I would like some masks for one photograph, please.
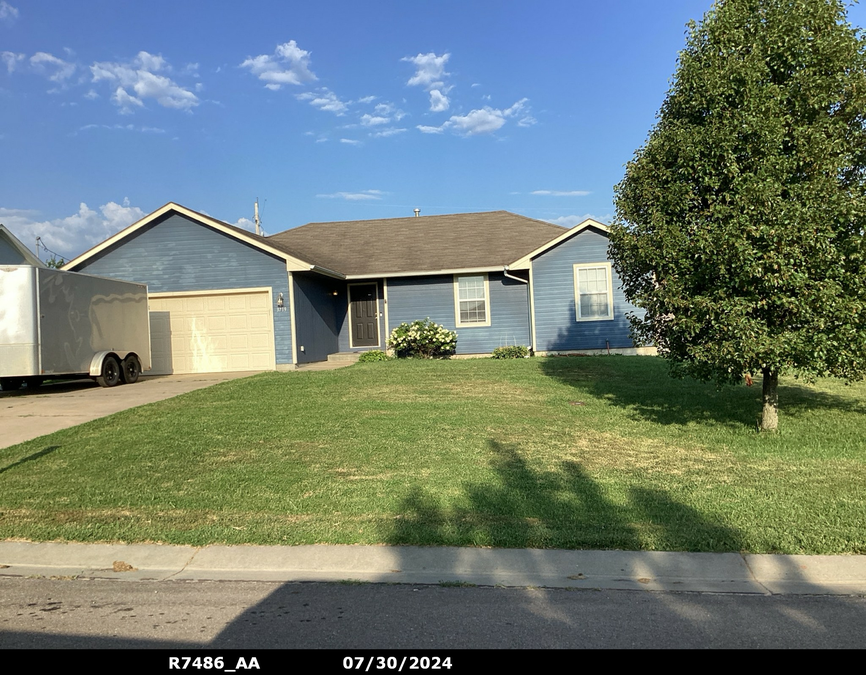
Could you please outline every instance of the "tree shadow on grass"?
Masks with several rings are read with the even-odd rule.
[[[59,449],[62,446],[49,446],[39,451],[24,457],[6,466],[0,467],[0,474],[4,473],[19,466],[28,462],[33,461],[52,453]]]
[[[573,357],[545,358],[539,360],[542,372],[557,381],[576,388],[575,398],[584,393],[628,410],[633,417],[663,425],[702,422],[735,428],[754,427],[761,410],[761,378],[756,378],[753,386],[729,385],[721,387],[689,378],[677,379],[670,376],[667,363],[661,359],[648,357]],[[789,381],[779,385],[780,412],[786,416],[795,416],[808,411],[819,410],[866,414],[866,402],[813,389]]]
[[[403,545],[488,546],[503,548],[546,548],[638,550],[645,549],[693,551],[739,551],[744,539],[736,529],[708,519],[694,509],[678,502],[662,490],[640,487],[626,488],[623,497],[615,502],[602,485],[592,478],[578,462],[564,461],[551,468],[533,468],[521,454],[518,447],[490,439],[490,464],[496,478],[483,484],[467,483],[454,506],[443,506],[435,495],[422,486],[415,485],[401,502],[401,514],[390,532],[384,533],[386,543]]]

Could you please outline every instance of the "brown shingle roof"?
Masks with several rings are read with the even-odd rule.
[[[566,228],[504,211],[355,221],[312,223],[267,237],[265,241],[272,246],[311,263],[351,276],[430,272],[445,270],[500,267],[513,262],[565,232]]]

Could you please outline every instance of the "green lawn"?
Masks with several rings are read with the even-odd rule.
[[[513,547],[599,548],[808,553],[866,553],[866,385],[823,380],[813,387],[789,378],[780,385],[780,434],[760,435],[754,432],[761,386],[724,388],[668,378],[665,362],[650,357],[589,357],[514,360],[390,361],[325,372],[269,373],[208,388],[62,431],[0,452],[0,538],[240,544],[375,543]]]

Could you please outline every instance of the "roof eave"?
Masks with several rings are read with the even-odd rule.
[[[103,251],[120,242],[134,233],[167,213],[172,211],[219,231],[224,234],[286,261],[287,269],[291,271],[307,270],[311,267],[309,263],[276,248],[262,243],[251,237],[246,237],[242,233],[226,227],[222,222],[200,213],[193,211],[173,202],[169,202],[160,208],[76,257],[64,265],[61,269],[70,270]]]
[[[405,271],[396,271],[376,273],[354,274],[349,274],[345,275],[345,279],[352,280],[409,277],[430,276],[456,274],[477,274],[484,273],[501,272],[505,266],[501,264],[500,265],[465,268],[454,268],[427,270]]]
[[[607,233],[610,231],[609,227],[593,219],[585,219],[585,220],[531,252],[513,262],[508,265],[509,269],[528,269],[533,259],[562,242],[576,235],[590,227],[593,227]]]

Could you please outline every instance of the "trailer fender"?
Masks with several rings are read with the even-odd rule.
[[[90,377],[96,377],[101,375],[102,373],[103,362],[106,357],[110,356],[116,359],[120,363],[122,359],[118,353],[113,351],[102,351],[95,353],[91,361],[89,373]]]

